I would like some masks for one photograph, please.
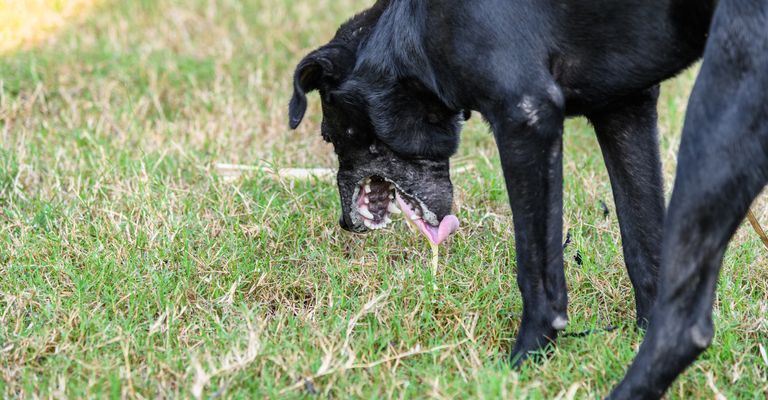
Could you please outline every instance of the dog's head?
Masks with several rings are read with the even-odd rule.
[[[342,207],[341,226],[348,230],[361,233],[386,226],[392,213],[404,212],[433,242],[438,243],[455,230],[456,218],[450,215],[452,206],[452,186],[449,173],[449,157],[457,150],[461,124],[468,116],[463,112],[450,109],[417,79],[383,78],[371,72],[355,70],[356,54],[348,48],[332,42],[306,56],[298,65],[294,78],[294,91],[289,110],[291,128],[296,128],[303,118],[307,105],[306,94],[314,90],[319,90],[323,116],[321,130],[324,139],[333,144],[339,160],[338,183]]]

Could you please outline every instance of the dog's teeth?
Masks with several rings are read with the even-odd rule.
[[[396,214],[394,215],[401,214],[401,210],[397,207],[397,205],[391,202],[390,202],[387,210],[392,214]]]
[[[410,219],[414,221],[420,220],[421,218],[421,217],[415,214],[414,214],[410,216]]]
[[[393,221],[389,218],[391,217],[386,216],[383,221],[383,224],[385,227],[391,223]]]
[[[366,219],[364,222],[365,226],[372,230],[377,228],[376,227],[375,224],[371,221]]]
[[[371,193],[372,190],[370,184],[366,183],[366,186],[365,184],[364,189],[365,193]]]
[[[363,198],[365,204],[370,204],[370,199],[366,196],[365,198],[364,196],[364,200]]]
[[[394,184],[390,184],[389,186],[389,190],[395,190],[395,186]]]
[[[364,217],[370,220],[374,219],[374,216],[367,207],[360,207],[358,210],[359,213]]]
[[[392,194],[389,194],[389,200],[394,200],[395,198],[396,197]]]

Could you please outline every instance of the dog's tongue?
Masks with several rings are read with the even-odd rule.
[[[452,234],[456,232],[459,226],[459,219],[454,215],[448,215],[444,217],[438,226],[434,226],[421,219],[412,220],[414,212],[402,199],[398,194],[397,197],[397,201],[400,208],[406,215],[406,220],[415,225],[422,234],[427,237],[432,244],[439,245]]]
[[[438,245],[446,239],[452,234],[456,232],[459,226],[459,219],[454,215],[446,215],[440,223],[439,227],[435,227],[422,220],[417,221],[417,223],[420,227],[421,232],[427,236],[427,237],[433,244]]]

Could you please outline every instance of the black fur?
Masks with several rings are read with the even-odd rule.
[[[562,129],[565,116],[585,115],[594,125],[611,179],[624,246],[625,260],[635,292],[638,325],[650,325],[648,336],[626,378],[611,396],[615,398],[659,398],[676,376],[708,345],[713,333],[711,311],[715,284],[724,249],[750,203],[768,179],[768,21],[768,4],[757,0],[482,0],[396,0],[380,2],[342,27],[334,40],[298,64],[291,107],[291,127],[298,124],[306,107],[305,92],[318,88],[323,104],[323,135],[333,143],[340,160],[339,186],[343,208],[342,226],[357,231],[365,230],[348,221],[350,193],[359,177],[382,173],[401,185],[422,189],[422,199],[442,217],[450,211],[449,157],[456,149],[463,110],[478,110],[491,125],[497,142],[514,218],[519,286],[523,297],[522,323],[510,358],[516,363],[553,341],[567,321],[567,293],[563,270],[562,237]],[[706,54],[686,122],[675,189],[666,221],[658,144],[656,105],[659,84],[700,58],[706,46]]]

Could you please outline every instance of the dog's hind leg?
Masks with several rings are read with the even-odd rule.
[[[663,182],[658,142],[656,105],[658,96],[658,86],[625,100],[622,105],[609,111],[588,115],[594,125],[611,181],[620,226],[625,262],[635,293],[637,324],[642,327],[646,327],[657,292],[658,273],[664,212]]]
[[[562,129],[564,117],[562,99],[553,83],[549,89],[526,91],[531,95],[508,95],[501,105],[483,112],[493,127],[500,156],[513,216],[517,255],[517,280],[523,299],[522,321],[511,357],[512,363],[517,365],[531,353],[541,349],[554,340],[560,330],[567,326],[567,292],[563,266],[562,239]]]
[[[679,154],[679,165],[671,202],[665,221],[659,295],[645,340],[624,379],[611,395],[611,399],[653,399],[661,397],[674,379],[708,347],[714,335],[712,312],[718,275],[727,244],[756,196],[768,181],[768,30],[768,2],[746,0],[722,0],[716,13],[701,72],[691,98]]]

